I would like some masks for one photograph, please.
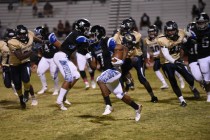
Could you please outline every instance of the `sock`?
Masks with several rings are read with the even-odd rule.
[[[163,84],[166,84],[166,82],[161,72],[158,70],[159,71],[155,71],[155,73],[156,75]]]
[[[104,97],[105,104],[108,105],[112,106],[110,99],[110,98],[111,97],[108,96]]]
[[[185,102],[184,98],[182,97],[184,96],[180,96],[179,98],[180,102],[184,102],[183,101]]]
[[[139,106],[133,101],[131,101],[130,106],[136,110],[140,109],[139,108]]]
[[[67,90],[63,88],[61,88],[59,94],[57,98],[57,103],[60,104],[63,102],[63,99],[65,95],[67,92]]]
[[[45,74],[41,74],[40,77],[40,78],[43,88],[47,87],[47,84]]]

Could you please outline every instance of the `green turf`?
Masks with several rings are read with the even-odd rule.
[[[31,100],[27,103],[27,109],[21,111],[17,97],[13,93],[11,89],[7,89],[3,86],[2,79],[0,82],[0,139],[3,140],[81,140],[206,140],[210,139],[210,103],[206,103],[206,94],[196,83],[196,85],[201,93],[201,99],[197,101],[192,98],[193,96],[187,84],[183,90],[183,94],[188,104],[185,108],[179,106],[178,100],[170,87],[169,89],[165,90],[160,89],[161,84],[156,77],[151,68],[146,71],[146,76],[151,84],[155,94],[159,99],[159,103],[150,103],[150,97],[142,85],[138,82],[136,74],[134,70],[131,71],[135,80],[135,90],[128,93],[134,101],[143,104],[142,117],[139,123],[134,121],[135,114],[134,110],[119,100],[111,93],[111,99],[114,110],[109,116],[102,116],[104,109],[104,103],[99,88],[86,90],[84,89],[84,85],[81,79],[78,82],[68,95],[68,99],[72,104],[67,111],[60,111],[55,103],[56,99],[56,96],[51,96],[52,92],[48,92],[42,95],[36,95],[39,102],[38,106],[34,107],[30,106]],[[36,74],[32,73],[32,83],[36,92],[41,89],[41,84]],[[49,73],[46,73],[50,89],[54,86]],[[59,75],[61,82],[63,78]],[[98,71],[95,75],[99,75]]]

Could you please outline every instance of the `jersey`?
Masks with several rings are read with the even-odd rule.
[[[134,35],[136,40],[136,45],[132,48],[134,49],[129,50],[128,53],[127,57],[130,57],[128,58],[136,56],[141,56],[143,54],[142,50],[140,46],[141,36],[141,34],[135,31],[131,32],[130,34]],[[123,44],[123,37],[120,33],[120,31],[118,31],[113,37],[116,42],[116,44]]]
[[[204,58],[208,56],[210,56],[210,26],[205,30],[197,30],[197,28],[196,27],[191,29],[194,33],[195,35],[195,40],[197,41],[197,45],[198,59]]]
[[[2,55],[2,60],[1,64],[4,66],[9,66],[9,53],[10,53],[9,49],[7,45],[7,41],[0,41],[0,51]]]
[[[172,57],[172,58],[176,60],[180,58],[180,52],[181,46],[183,43],[183,39],[185,38],[185,34],[184,30],[180,29],[179,28],[178,35],[179,36],[177,40],[175,41],[169,39],[165,36],[164,35],[160,35],[158,39],[157,40],[159,46],[164,48],[168,48],[169,52],[169,53]],[[169,62],[168,60],[164,58],[164,62],[163,61],[161,58],[161,63],[170,63]]]
[[[183,44],[182,49],[184,50],[185,56],[186,54],[188,58],[188,62],[189,64],[193,62],[197,62],[197,44],[196,40],[190,37],[187,39],[187,42]]]
[[[23,43],[17,39],[15,38],[10,39],[8,42],[8,46],[10,51],[10,55],[9,64],[15,66],[16,66],[23,63],[28,62],[30,61],[30,57],[27,58],[23,60],[20,60],[15,56],[14,51],[19,49],[23,52],[21,53],[24,53],[32,49],[32,47],[34,39],[34,33],[32,31],[28,31],[28,37],[29,39],[27,43],[25,43],[27,44]]]
[[[114,39],[112,38],[104,37],[106,38],[101,39],[99,43],[95,43],[91,45],[89,50],[91,51],[92,56],[96,58],[96,59],[99,63],[100,64],[100,68],[104,71],[108,69],[113,69],[112,63],[111,62],[111,58],[113,53],[116,46],[116,43]]]
[[[87,49],[89,46],[89,42],[87,38],[81,33],[75,30],[71,32],[66,38],[62,44],[60,48],[61,51],[65,53],[68,57],[69,59],[71,55],[71,54],[75,52],[76,50],[79,54],[80,53],[84,55],[87,53]]]
[[[50,33],[43,37],[44,40],[48,40],[50,42],[48,42],[41,47],[42,56],[46,58],[53,58],[54,55],[57,51],[58,53],[58,48],[53,45],[57,40],[57,39],[54,33]]]
[[[144,44],[147,48],[148,52],[150,55],[151,56],[155,59],[159,59],[160,57],[160,47],[158,43],[157,42],[157,38],[159,37],[157,37],[152,40],[149,39],[149,37],[146,37],[144,40]]]

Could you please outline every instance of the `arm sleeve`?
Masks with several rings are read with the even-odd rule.
[[[174,63],[175,61],[175,60],[169,53],[169,52],[168,48],[164,47],[161,47],[162,54],[164,55],[165,59],[167,59],[170,63]]]

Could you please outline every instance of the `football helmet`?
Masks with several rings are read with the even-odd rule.
[[[123,38],[122,45],[126,46],[126,47],[130,50],[134,47],[136,43],[136,39],[134,35],[129,33],[126,33]]]
[[[190,22],[187,26],[187,30],[188,32],[192,29],[196,27],[196,22]]]
[[[204,30],[208,28],[209,24],[209,17],[206,13],[202,12],[204,13],[200,13],[200,14],[196,19],[196,28],[199,30]]]
[[[93,39],[94,42],[98,42],[100,39],[105,37],[106,35],[106,31],[104,27],[100,25],[93,25],[95,26],[91,27],[89,35],[91,39]]]
[[[153,39],[158,36],[158,33],[159,31],[156,25],[151,25],[150,27],[149,25],[148,31],[148,35],[149,39]]]
[[[17,35],[17,39],[22,42],[24,43],[28,41],[29,40],[28,35],[28,29],[23,25],[18,25],[16,31]]]
[[[172,21],[168,21],[168,23],[167,21],[164,27],[164,35],[168,38],[175,41],[179,38],[178,33],[178,26],[176,22]]]
[[[133,19],[128,18],[128,19],[123,20],[120,26],[120,31],[121,35],[125,35],[127,33],[131,32],[134,28],[134,23]]]
[[[35,28],[34,31],[36,35],[38,35],[45,36],[47,33],[44,27],[40,26],[39,26]]]
[[[16,33],[14,29],[12,29],[8,28],[6,32],[6,37],[8,38],[12,38],[16,36]]]
[[[90,24],[89,20],[88,20],[84,18],[82,19],[80,19],[76,21],[74,27],[75,25],[75,30],[76,30],[84,34],[84,35],[88,35],[90,27],[91,24]]]

